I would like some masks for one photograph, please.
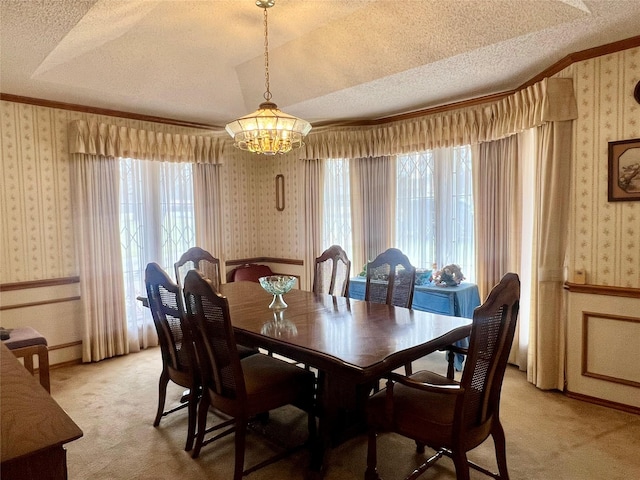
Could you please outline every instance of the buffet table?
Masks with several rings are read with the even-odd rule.
[[[1,417],[0,435],[2,439],[0,466],[2,480],[67,480],[67,472],[65,444],[81,437],[83,432],[18,360],[4,344],[0,344],[0,389]]]
[[[412,306],[413,309],[453,316],[472,318],[474,309],[480,305],[479,291],[477,285],[473,283],[464,282],[459,285],[454,287],[431,285],[415,285],[414,296]],[[349,297],[356,299],[363,300],[365,295],[366,278],[362,277],[355,277],[350,279],[349,292]]]

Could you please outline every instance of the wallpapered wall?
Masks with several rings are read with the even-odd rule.
[[[0,145],[2,157],[0,191],[2,241],[0,275],[0,283],[15,282],[72,276],[78,274],[75,257],[69,178],[69,165],[67,159],[67,125],[70,118],[70,112],[14,103],[2,102],[0,110]]]
[[[574,126],[574,163],[573,190],[574,214],[571,219],[570,232],[570,271],[585,268],[587,275],[587,283],[594,284],[640,288],[640,202],[608,202],[608,142],[627,139],[640,138],[640,107],[633,98],[633,90],[640,78],[640,47],[573,64],[560,75],[573,77],[579,115]]]
[[[578,268],[586,268],[589,283],[640,288],[640,202],[607,202],[607,142],[640,137],[640,106],[633,101],[633,86],[640,80],[640,47],[574,64],[563,71],[560,76],[573,76],[580,118],[575,123],[573,198],[575,215],[570,219],[570,272]],[[0,105],[0,150],[2,155],[0,196],[2,233],[0,283],[16,282],[77,275],[71,208],[67,146],[67,125],[72,119],[82,118],[152,130],[205,134],[202,130],[172,127],[151,123],[82,113],[3,101]],[[223,223],[224,259],[234,259],[261,256],[303,259],[304,214],[301,199],[304,187],[300,162],[291,156],[267,158],[239,155],[223,164]],[[275,209],[275,177],[278,173],[285,176],[285,210],[280,212]]]
[[[303,242],[299,214],[301,208],[299,205],[300,185],[298,160],[291,156],[261,157],[250,154],[241,154],[232,159],[227,160],[222,168],[224,209],[223,216],[223,230],[224,256],[226,260],[248,258],[257,256],[301,260],[303,257],[301,249]],[[285,209],[277,212],[276,205],[275,176],[282,173],[285,182],[284,195]]]
[[[256,159],[259,173],[261,179],[259,192],[260,198],[264,199],[257,208],[260,214],[259,229],[261,233],[259,245],[259,251],[265,256],[279,258],[296,259],[301,260],[304,256],[304,207],[302,203],[302,196],[303,182],[301,161],[289,156],[267,159]],[[284,210],[279,212],[276,208],[275,177],[281,173],[284,177]]]
[[[3,179],[0,185],[0,224],[2,229],[0,283],[8,283],[75,276],[78,272],[75,256],[73,221],[71,211],[70,174],[67,141],[67,129],[70,121],[83,118],[133,128],[205,135],[206,131],[90,114],[4,101],[0,105],[0,151],[2,155],[0,170]],[[302,244],[297,237],[297,201],[298,187],[294,159],[263,159],[253,156],[239,155],[229,160],[222,166],[223,231],[224,259],[233,259],[266,256],[290,258],[301,258],[297,245]],[[286,210],[278,213],[275,208],[275,176],[278,172],[285,174]]]

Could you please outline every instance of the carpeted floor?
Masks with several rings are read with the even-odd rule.
[[[233,477],[233,435],[205,447],[197,461],[183,450],[186,431],[186,409],[165,417],[157,429],[152,426],[157,403],[157,383],[161,365],[159,347],[97,363],[52,369],[52,395],[83,430],[84,437],[67,445],[69,478],[73,480],[170,479],[225,480]],[[526,381],[525,374],[510,366],[507,372],[502,394],[501,413],[506,434],[508,463],[511,478],[515,480],[628,480],[640,478],[640,416],[626,413],[570,399],[559,393],[540,391]],[[385,480],[401,479],[421,462],[411,441],[392,434],[386,434],[379,437],[379,472]],[[363,479],[366,459],[366,436],[360,436],[344,443],[329,453],[326,480]],[[272,412],[266,429],[269,437],[281,437],[289,443],[304,439],[307,418],[293,408]],[[252,480],[304,478],[309,459],[307,451],[303,450],[247,476]],[[261,434],[253,433],[249,437],[245,466],[253,465],[277,451],[277,446]],[[445,458],[419,478],[424,479],[455,479],[453,463]],[[490,440],[469,454],[470,458],[493,469],[495,465],[493,445]],[[444,373],[445,363],[442,354],[438,353],[414,364],[414,371],[424,367]],[[168,402],[177,403],[183,389],[169,383]],[[488,478],[472,470],[471,479]]]

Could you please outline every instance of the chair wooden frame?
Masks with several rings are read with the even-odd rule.
[[[389,274],[386,283],[386,298],[384,303],[391,305],[407,308],[411,308],[412,304],[415,285],[415,276],[416,268],[410,262],[407,256],[398,249],[394,248],[390,248],[380,254],[372,261],[367,264],[367,272],[365,292],[365,301],[377,301],[373,297],[373,289],[372,282],[375,269],[387,265],[389,269]],[[394,301],[396,290],[397,270],[399,266],[404,268],[403,275],[406,275],[409,279],[408,291],[402,302]]]
[[[33,376],[36,372],[34,365],[33,358],[37,356],[38,358],[38,367],[37,371],[40,384],[50,393],[50,382],[49,363],[48,348],[46,345],[38,344],[12,349],[9,350],[18,358],[22,358],[24,366]]]
[[[218,290],[221,283],[221,277],[220,260],[207,251],[199,247],[195,246],[188,249],[174,265],[177,285],[182,289],[185,277],[189,270],[198,269],[213,282],[215,288]]]
[[[415,479],[444,455],[453,458],[457,480],[469,480],[470,467],[496,479],[508,480],[505,434],[499,418],[499,406],[501,389],[509,353],[514,336],[519,307],[520,283],[517,274],[511,273],[505,275],[483,304],[475,310],[474,314],[467,359],[460,384],[432,372],[422,371],[410,376],[403,376],[393,373],[389,377],[386,391],[382,391],[370,398],[367,407],[367,413],[369,426],[366,480],[378,480],[376,438],[378,431],[389,430],[413,439],[416,443],[418,453],[424,453],[424,446],[432,447],[436,452],[406,478]],[[467,452],[482,444],[490,435],[493,439],[498,469],[498,474],[467,460]]]
[[[310,439],[315,439],[316,425],[314,399],[314,374],[299,367],[266,355],[254,355],[241,359],[238,352],[227,299],[215,292],[210,281],[202,276],[196,269],[187,274],[184,287],[187,318],[193,332],[201,368],[203,383],[203,393],[198,410],[198,432],[192,457],[197,458],[203,446],[235,431],[235,453],[234,480],[239,480],[245,475],[284,457],[300,447],[278,454],[248,469],[244,470],[245,438],[249,419],[266,413],[273,409],[290,404],[297,406],[308,412],[308,424]],[[207,429],[206,424],[210,406],[233,418]],[[225,427],[231,427],[210,438],[205,440],[205,434]]]
[[[145,281],[149,305],[160,344],[163,366],[159,381],[157,410],[153,425],[159,426],[161,418],[184,408],[188,408],[188,427],[185,451],[191,450],[196,436],[195,432],[197,415],[197,407],[201,389],[201,384],[198,363],[192,337],[184,320],[184,310],[181,289],[157,263],[148,263],[145,272]],[[189,389],[183,396],[179,405],[166,411],[164,411],[167,385],[170,380],[179,385]]]
[[[50,371],[47,341],[45,337],[31,327],[18,327],[10,330],[10,337],[2,341],[6,347],[13,353],[15,357],[23,359],[23,364],[32,376],[38,375],[40,383],[45,390],[50,393]],[[38,357],[38,367],[36,372],[34,364],[34,357]]]
[[[345,251],[338,245],[332,245],[319,256],[315,260],[313,287],[313,292],[318,293],[326,293],[335,296],[346,296],[348,292],[351,263]],[[323,284],[322,279],[322,266],[327,262],[332,262],[331,277],[327,292],[322,288]],[[344,279],[341,285],[336,285],[336,278],[340,268],[344,269]]]
[[[375,269],[382,267],[388,267],[389,271],[385,286],[386,290],[385,304],[408,308],[412,307],[415,285],[415,280],[416,268],[410,262],[407,256],[398,249],[394,248],[390,248],[380,254],[371,262],[367,263],[367,273],[365,291],[365,301],[378,301],[373,292],[382,286],[373,282]],[[403,267],[402,274],[409,282],[404,296],[398,302],[397,293],[397,281],[402,282],[397,273],[399,267]],[[408,376],[412,373],[412,365],[409,363],[405,365],[405,371]],[[375,390],[379,389],[376,385]]]

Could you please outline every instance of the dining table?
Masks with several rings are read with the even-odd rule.
[[[420,310],[460,317],[473,318],[474,311],[481,303],[477,284],[470,282],[464,282],[454,285],[448,285],[440,283],[429,282],[415,285],[411,309]],[[358,276],[350,278],[349,285],[349,297],[364,300],[366,289],[366,277]],[[454,365],[455,371],[462,371],[465,355],[456,352],[454,359]],[[468,337],[455,343],[459,347],[468,348]],[[374,284],[380,281],[373,280]]]
[[[227,298],[236,341],[241,344],[261,348],[317,371],[317,401],[319,424],[319,439],[312,455],[311,470],[323,472],[328,463],[327,458],[331,447],[355,433],[362,432],[365,424],[365,406],[369,393],[385,375],[411,362],[468,336],[471,328],[471,319],[433,313],[294,289],[284,295],[287,308],[275,310],[269,308],[272,297],[257,282],[233,282],[220,285],[221,293]]]

